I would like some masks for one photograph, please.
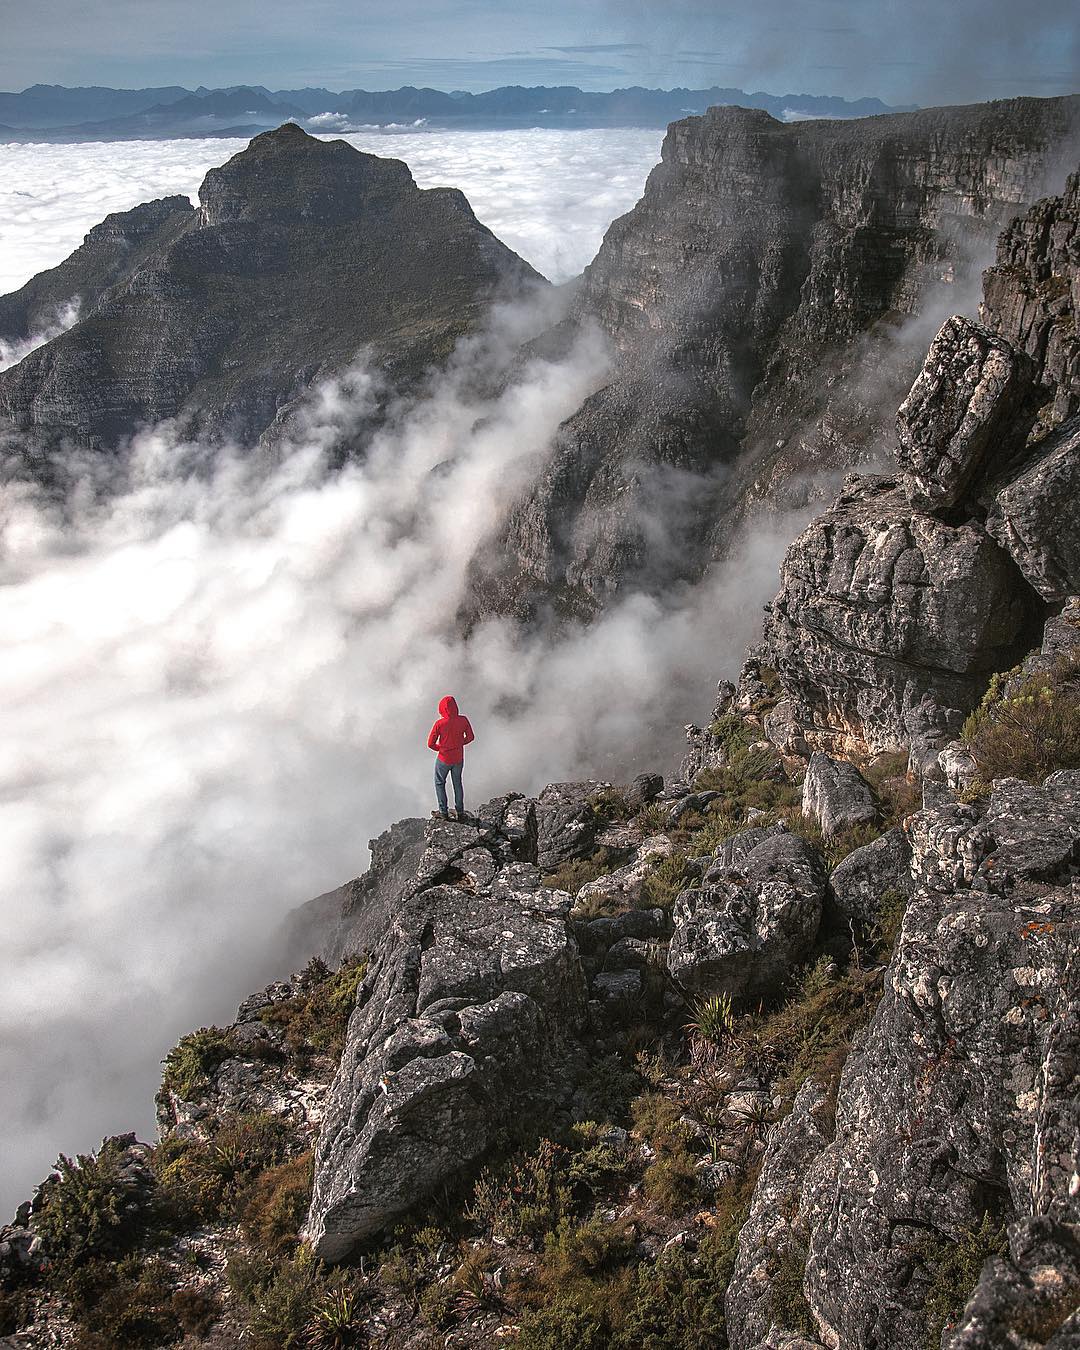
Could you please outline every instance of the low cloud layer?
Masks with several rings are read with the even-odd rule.
[[[592,259],[611,220],[635,204],[649,171],[658,160],[663,131],[648,130],[437,132],[357,132],[342,137],[366,152],[405,159],[420,187],[448,185],[463,189],[480,220],[553,282],[562,282],[579,273]],[[204,139],[70,145],[0,144],[0,295],[18,288],[38,272],[58,264],[80,244],[85,233],[106,215],[164,195],[187,194],[194,200],[205,172],[245,147],[247,140]]]
[[[0,494],[0,800],[0,983],[9,996],[0,1072],[6,1109],[3,1211],[25,1196],[59,1150],[87,1149],[109,1130],[150,1132],[159,1058],[181,1032],[228,1017],[254,982],[269,977],[261,941],[293,906],[357,874],[366,864],[367,840],[401,816],[428,812],[432,760],[423,743],[440,695],[453,691],[478,730],[465,775],[468,802],[570,776],[638,771],[676,753],[681,721],[707,712],[711,681],[732,668],[775,582],[777,558],[795,523],[758,535],[730,590],[712,584],[664,604],[637,598],[616,607],[591,630],[524,640],[502,621],[485,624],[466,645],[452,631],[470,557],[508,500],[542,463],[555,427],[605,375],[607,355],[598,336],[585,336],[562,364],[532,364],[502,396],[478,402],[473,390],[498,375],[530,317],[506,310],[421,397],[397,407],[363,462],[329,473],[327,455],[385,392],[364,364],[314,394],[301,429],[276,468],[239,449],[214,456],[159,429],[135,441],[118,495],[101,496],[92,471],[63,511],[10,484]]]

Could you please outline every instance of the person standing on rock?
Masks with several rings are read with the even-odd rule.
[[[458,711],[455,697],[448,695],[442,698],[438,706],[439,717],[433,725],[427,741],[428,748],[437,752],[434,775],[435,789],[439,809],[431,814],[449,819],[446,785],[447,776],[451,776],[454,792],[456,817],[460,822],[466,818],[463,803],[462,772],[465,746],[471,743],[475,737],[468,719]]]

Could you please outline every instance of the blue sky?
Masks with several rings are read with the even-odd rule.
[[[505,84],[572,84],[597,91],[629,84],[742,87],[747,89],[881,97],[890,102],[944,102],[1075,91],[1080,85],[1080,22],[1074,0],[751,0],[739,3],[693,0],[547,0],[543,3],[501,0],[194,0],[0,0],[0,88],[19,89],[36,82],[122,85],[262,83],[272,87],[393,88],[405,84],[478,90]]]

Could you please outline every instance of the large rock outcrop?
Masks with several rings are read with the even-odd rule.
[[[983,692],[990,673],[1008,668],[1034,646],[1049,605],[1058,609],[1080,590],[1080,533],[1075,506],[1080,484],[1080,424],[1074,414],[1077,373],[1069,347],[1080,274],[1076,200],[1080,179],[1074,175],[1065,194],[1040,203],[1001,237],[998,266],[987,272],[983,318],[1005,326],[1008,336],[954,315],[943,325],[898,416],[900,480],[849,477],[835,505],[805,529],[788,551],[755,660],[779,673],[781,710],[764,730],[785,751],[796,745],[843,750],[909,749],[919,772],[937,772],[939,755]],[[1021,298],[1007,304],[1010,286]]]
[[[1077,134],[1080,100],[1020,100],[849,121],[782,124],[761,112],[727,106],[672,125],[639,205],[613,224],[583,280],[578,312],[608,332],[619,355],[612,380],[563,425],[551,460],[517,507],[477,578],[478,608],[530,611],[549,602],[567,613],[592,612],[628,583],[654,586],[692,575],[729,546],[735,524],[756,505],[803,504],[808,480],[820,472],[847,470],[884,443],[887,421],[918,369],[928,334],[897,338],[898,319],[918,313],[929,291],[985,250],[1011,215],[1046,188],[1046,172]]]
[[[51,329],[65,312],[88,314],[109,288],[129,279],[149,257],[162,248],[193,220],[194,209],[186,196],[172,196],[143,204],[125,212],[112,213],[89,231],[80,247],[58,266],[38,274],[17,291],[0,298],[0,341],[15,347]]]
[[[910,831],[919,888],[909,904],[881,1004],[846,1063],[839,1088],[834,1138],[812,1159],[794,1140],[813,1142],[814,1130],[799,1117],[774,1135],[762,1179],[769,1193],[785,1194],[795,1179],[774,1164],[790,1154],[798,1170],[800,1194],[788,1204],[786,1223],[807,1252],[803,1288],[824,1344],[836,1350],[899,1350],[926,1341],[926,1298],[943,1251],[983,1228],[1042,1219],[1074,1225],[1080,1218],[1076,1178],[1080,1161],[1080,970],[1075,959],[1080,932],[1080,774],[1059,772],[1039,787],[1004,779],[983,807],[949,804],[919,813]],[[756,1207],[740,1241],[739,1275],[728,1294],[729,1309],[740,1322],[753,1325],[758,1298],[747,1284],[761,1260],[761,1224]],[[1014,1344],[968,1337],[964,1346]]]
[[[806,740],[825,750],[899,750],[907,747],[928,699],[952,714],[953,731],[982,692],[992,672],[1012,666],[1034,643],[1041,611],[1037,598],[1026,586],[1011,559],[975,519],[955,526],[914,508],[893,479],[850,476],[835,506],[809,526],[790,547],[781,571],[781,589],[767,613],[759,659],[776,670],[784,690],[800,707]]]
[[[982,319],[1033,361],[1047,400],[1046,415],[1051,425],[1080,411],[1080,339],[1076,323],[1080,312],[1080,173],[1072,173],[1061,196],[1046,198],[1011,223],[999,240],[996,264],[985,275]]]
[[[585,1016],[585,985],[576,942],[568,922],[571,896],[540,886],[535,829],[516,821],[512,799],[482,809],[478,825],[431,823],[416,879],[398,896],[359,990],[340,1066],[330,1093],[316,1160],[315,1187],[307,1231],[319,1256],[341,1260],[365,1239],[483,1156],[523,1114],[538,1116],[569,1087],[563,1059]]]
[[[342,141],[321,142],[290,123],[256,137],[244,151],[205,177],[199,207],[177,226],[170,219],[148,244],[133,271],[99,296],[76,325],[0,375],[0,413],[41,440],[67,438],[97,447],[112,446],[142,424],[178,417],[187,430],[251,441],[265,431],[318,378],[343,370],[365,350],[392,383],[407,383],[450,353],[457,338],[475,327],[495,296],[540,279],[478,221],[457,189],[418,189],[405,163],[361,153]],[[81,269],[73,258],[65,266],[77,281]]]

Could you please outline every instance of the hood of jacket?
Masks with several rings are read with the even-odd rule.
[[[439,714],[444,718],[458,716],[458,706],[454,697],[447,695],[440,700],[438,707]]]

